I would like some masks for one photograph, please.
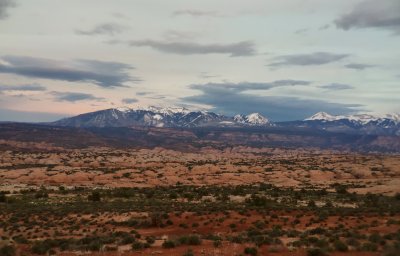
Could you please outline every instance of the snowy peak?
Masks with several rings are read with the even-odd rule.
[[[256,124],[257,126],[266,125],[270,123],[270,121],[259,113],[252,113],[248,115],[247,116],[239,114],[234,116],[234,121],[241,124],[251,125],[255,126]]]
[[[323,121],[331,121],[340,120],[337,118],[341,118],[341,116],[337,116],[331,115],[325,112],[319,112],[308,118],[304,119],[304,121],[320,120]]]
[[[234,121],[240,123],[244,123],[246,118],[246,116],[239,114],[238,114],[234,116]]]
[[[365,124],[373,123],[377,124],[390,122],[396,125],[400,124],[400,115],[398,114],[388,114],[381,116],[376,116],[368,114],[343,115],[331,115],[325,112],[319,112],[308,118],[304,119],[304,121],[320,121],[327,122],[343,120],[348,120],[348,121],[362,125],[367,125]]]
[[[269,120],[260,114],[258,113],[253,113],[246,116],[246,120],[249,124],[258,125],[264,125],[269,123]]]

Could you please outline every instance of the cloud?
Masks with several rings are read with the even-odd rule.
[[[125,98],[121,100],[122,102],[122,103],[126,104],[130,104],[138,102],[138,100],[134,98]]]
[[[169,41],[145,40],[140,40],[136,41],[130,41],[129,44],[131,46],[144,47],[150,47],[154,49],[162,52],[178,54],[182,55],[203,54],[230,54],[230,57],[251,56],[255,54],[256,52],[254,44],[252,41],[244,41],[236,43],[224,44],[202,44],[190,42],[183,42],[177,41],[173,42]]]
[[[211,11],[205,11],[193,9],[182,9],[184,10],[180,10],[174,11],[172,15],[175,16],[180,16],[185,15],[195,17],[203,17],[201,16],[215,17],[219,16],[217,12]]]
[[[91,100],[99,101],[103,101],[106,99],[99,97],[95,97],[94,95],[85,93],[71,92],[54,92],[56,91],[49,93],[54,96],[55,101],[61,102],[65,101],[70,102],[84,101]]]
[[[337,54],[325,52],[315,52],[310,54],[303,54],[285,55],[279,56],[275,58],[276,62],[274,62],[268,65],[273,67],[282,66],[299,66],[318,65],[322,65],[338,61],[343,59],[349,56],[348,54]]]
[[[318,28],[320,29],[317,30],[323,31],[321,30],[326,30],[330,28],[330,26],[331,25],[327,24],[325,25],[324,25]]]
[[[0,0],[0,19],[4,19],[8,17],[8,9],[16,6],[16,4],[14,0]]]
[[[109,62],[93,60],[87,60],[81,59],[70,61],[60,61],[56,60],[30,57],[20,56],[4,56],[0,58],[0,73],[9,73],[29,77],[40,78],[73,82],[83,82],[90,83],[107,88],[124,86],[124,83],[129,82],[137,82],[142,80],[135,77],[130,76],[128,71],[133,69],[132,65],[116,62]]]
[[[299,29],[295,31],[295,34],[307,34],[305,33],[309,32],[310,29],[306,28],[302,28],[304,29]]]
[[[293,80],[287,79],[289,80],[279,80],[267,83],[244,82],[236,83],[217,83],[197,84],[193,84],[189,86],[192,89],[201,90],[206,90],[210,92],[213,91],[218,91],[235,92],[235,93],[252,90],[269,90],[276,87],[290,86],[303,85],[308,85],[312,82],[300,80]]]
[[[12,85],[14,86],[6,85],[0,85],[0,91],[45,91],[46,89],[46,87],[36,84],[28,84],[24,85]]]
[[[356,112],[354,108],[361,107],[361,105],[355,104],[343,104],[328,102],[322,100],[306,99],[301,99],[297,97],[281,96],[264,96],[246,93],[245,90],[258,90],[258,83],[239,84],[215,84],[191,85],[190,88],[200,91],[201,94],[181,98],[183,103],[208,105],[212,111],[232,115],[239,113],[245,114],[254,112],[258,112],[275,121],[301,120],[319,111],[324,111],[335,114],[346,114]],[[281,84],[291,84],[280,82],[265,83],[264,89],[273,88],[270,84],[280,85]],[[234,90],[231,88],[243,88]]]
[[[89,30],[75,30],[76,35],[77,34],[84,35],[108,35],[112,36],[116,34],[122,33],[123,31],[127,29],[126,27],[115,23],[103,23],[105,24],[100,24]]]
[[[203,79],[216,78],[221,77],[218,75],[211,74],[207,72],[202,72],[199,74],[199,78]]]
[[[376,66],[374,65],[365,64],[357,63],[351,63],[344,66],[347,67],[345,68],[359,70],[363,70],[367,68],[371,68]]]
[[[136,92],[136,95],[141,96],[142,96],[150,94],[150,92]]]
[[[23,111],[14,110],[8,109],[0,109],[0,121],[4,121],[25,122],[49,122],[58,120],[65,117],[67,116],[64,114],[51,113],[45,112]]]
[[[395,32],[395,34],[400,34],[400,0],[364,0],[356,5],[350,12],[343,15],[339,18],[334,21],[337,27],[346,30],[355,29],[372,28],[390,30]]]
[[[336,83],[330,83],[332,84],[322,85],[318,87],[320,88],[330,90],[343,90],[354,89],[354,87],[350,85],[346,84]]]

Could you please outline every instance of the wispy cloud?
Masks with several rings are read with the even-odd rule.
[[[61,102],[64,101],[71,102],[84,101],[91,100],[100,101],[104,101],[105,99],[106,98],[99,97],[95,97],[94,95],[86,93],[74,92],[58,92],[54,91],[49,93],[54,96],[54,100],[57,101]]]
[[[219,75],[211,74],[207,72],[202,72],[199,74],[199,78],[205,79],[214,78],[220,77]]]
[[[138,102],[138,100],[134,98],[125,98],[121,100],[122,102],[122,103],[126,104],[130,104]]]
[[[217,83],[197,84],[193,84],[189,86],[191,89],[204,90],[205,87],[209,92],[214,90],[218,91],[220,90],[234,92],[240,92],[252,90],[269,90],[273,88],[279,87],[290,86],[297,86],[301,85],[303,86],[311,84],[311,81],[295,80],[288,79],[286,80],[279,80],[271,82],[265,83],[248,82],[232,83]]]
[[[93,60],[86,60],[60,61],[56,60],[21,56],[4,56],[0,58],[0,73],[9,73],[29,77],[40,78],[73,82],[83,82],[95,84],[99,86],[108,88],[124,86],[125,83],[130,82],[139,82],[140,78],[132,77],[128,72],[134,68],[127,64],[116,62],[109,62]]]
[[[45,91],[46,89],[47,88],[43,86],[38,84],[26,84],[22,85],[0,85],[0,91]]]
[[[369,68],[376,67],[376,65],[372,65],[359,63],[351,63],[344,66],[349,69],[362,70]]]
[[[178,10],[174,11],[172,15],[175,16],[180,16],[185,15],[195,17],[203,17],[201,16],[216,17],[220,15],[217,12],[213,11],[207,11],[195,9],[180,9],[182,10]]]
[[[330,83],[332,84],[322,85],[318,87],[320,88],[330,90],[343,90],[354,89],[354,87],[350,85],[346,84],[336,83]]]
[[[8,17],[8,9],[16,6],[16,4],[14,0],[0,0],[0,19],[4,19]]]
[[[122,33],[123,31],[127,29],[128,28],[119,24],[113,23],[103,23],[105,24],[100,24],[91,29],[87,30],[75,30],[76,34],[85,35],[108,35],[112,36],[116,34]]]
[[[390,30],[395,32],[395,34],[400,35],[400,0],[364,0],[356,5],[350,12],[343,15],[339,18],[334,21],[337,27],[345,30],[356,29],[370,28]]]
[[[322,65],[334,62],[339,61],[349,56],[349,54],[338,54],[326,52],[316,52],[308,54],[301,54],[285,55],[279,56],[275,58],[275,62],[267,65],[273,67],[286,66],[299,66],[318,65]]]
[[[134,40],[127,43],[131,46],[142,47],[149,47],[162,52],[178,54],[182,55],[205,54],[228,54],[232,57],[247,56],[251,56],[256,54],[255,45],[252,41],[244,41],[235,43],[221,44],[213,43],[215,44],[202,44],[191,42],[172,41],[149,40]]]

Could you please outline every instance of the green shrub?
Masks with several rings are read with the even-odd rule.
[[[348,251],[348,246],[340,240],[335,240],[333,244],[334,248],[339,251],[343,252]]]
[[[167,240],[163,242],[162,247],[167,249],[170,248],[174,248],[176,245],[174,241],[170,240]]]
[[[91,201],[92,201],[96,202],[101,201],[101,196],[99,192],[97,191],[92,191],[90,195],[88,196],[88,200]]]
[[[326,256],[327,254],[323,249],[319,248],[311,248],[307,250],[307,256]]]
[[[254,256],[257,255],[258,251],[257,252],[257,248],[253,247],[246,247],[244,250],[244,252],[245,254]]]
[[[14,247],[10,245],[7,245],[0,248],[0,255],[3,256],[12,256],[16,255],[16,251]]]
[[[194,254],[192,250],[193,249],[188,249],[182,256],[194,256]]]
[[[139,250],[144,248],[144,244],[138,241],[134,242],[132,245],[132,249],[135,250]]]

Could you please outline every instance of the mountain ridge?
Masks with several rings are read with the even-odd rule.
[[[208,111],[201,110],[195,111],[191,111],[185,108],[169,107],[165,108],[150,106],[149,107],[129,108],[127,107],[113,108],[86,113],[56,121],[48,124],[62,126],[85,127],[126,127],[138,125],[141,126],[168,127],[192,127],[215,126],[268,126],[273,124],[267,118],[258,113],[252,113],[248,115],[237,115],[234,117],[227,116]],[[239,116],[241,118],[234,118]]]
[[[325,112],[319,112],[310,117],[303,120],[282,122],[273,122],[261,114],[256,112],[247,115],[239,114],[232,116],[225,115],[203,110],[191,110],[180,107],[160,107],[151,106],[132,108],[127,107],[113,108],[86,113],[52,122],[46,124],[56,126],[83,127],[131,127],[135,126],[175,128],[212,127],[278,127],[307,128],[317,130],[324,130],[334,132],[357,134],[400,136],[400,114],[388,114],[380,116],[375,116],[368,114],[340,115],[332,115]]]

